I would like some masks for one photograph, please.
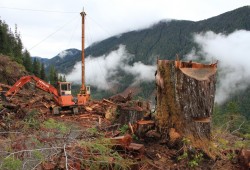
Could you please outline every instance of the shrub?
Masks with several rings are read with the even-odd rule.
[[[4,158],[3,160],[1,169],[6,170],[17,170],[22,169],[22,161],[18,159],[16,159],[13,157],[6,157],[8,158]]]
[[[36,110],[33,110],[29,112],[25,115],[24,122],[31,128],[39,129],[40,127],[40,123],[38,118],[39,114],[40,113]]]
[[[55,129],[61,132],[62,133],[66,134],[67,133],[70,131],[70,128],[65,125],[64,123],[58,122],[51,118],[49,119],[43,123],[43,126],[46,128],[51,129]]]

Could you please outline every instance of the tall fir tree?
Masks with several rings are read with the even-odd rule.
[[[38,60],[36,59],[38,58],[34,58],[32,65],[33,66],[32,71],[33,69],[33,74],[38,77],[40,77],[40,65]]]
[[[0,46],[0,52],[3,54],[7,54],[8,50],[9,51],[7,47],[8,47],[7,42],[8,44],[8,28],[7,24],[4,24],[6,23],[0,20],[0,43],[1,41]]]
[[[54,66],[51,65],[50,67],[49,74],[49,82],[52,86],[54,82],[53,76],[55,71],[55,70]]]
[[[58,84],[57,84],[59,80],[59,76],[57,70],[55,68],[54,77],[53,75],[54,79],[54,86],[57,87],[58,87]]]
[[[56,87],[57,85],[58,79],[58,75],[56,70],[54,66],[52,64],[50,67],[49,76],[49,80],[50,84]]]
[[[18,33],[17,26],[18,25],[15,25],[15,29],[14,40],[16,42],[13,42],[13,56],[15,60],[16,61],[21,64],[23,64],[22,52],[23,46],[20,35],[20,33]]]
[[[40,75],[41,71],[41,63],[38,59],[37,61],[38,73],[38,75],[37,75],[40,79],[41,77],[41,73]]]
[[[29,53],[26,48],[23,53],[23,64],[27,71],[31,73],[32,71],[32,61]]]
[[[63,80],[61,81],[66,82],[66,76],[64,74],[63,79]]]
[[[41,63],[40,76],[40,78],[46,81],[46,75],[44,65],[44,63]]]
[[[62,82],[63,82],[63,78],[61,74],[59,76],[59,81]]]

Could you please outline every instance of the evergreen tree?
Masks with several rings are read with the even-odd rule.
[[[16,61],[21,64],[23,64],[22,52],[23,46],[20,36],[20,35],[17,30],[17,25],[15,25],[15,32],[13,46],[13,56],[15,60]]]
[[[63,78],[61,74],[59,76],[59,81],[62,82],[63,82]]]
[[[7,31],[8,29],[6,28],[6,24],[0,20],[0,43],[1,41],[0,46],[0,52],[4,54],[6,53],[6,49],[7,35]]]
[[[13,34],[10,33],[8,25],[4,22],[1,21],[0,26],[0,53],[7,55],[10,55],[11,56],[12,51],[12,47],[11,43],[13,38]]]
[[[58,74],[54,66],[52,66],[54,65],[50,66],[49,79],[50,84],[56,87],[57,86],[58,78]]]
[[[50,67],[49,74],[49,83],[53,85],[54,81],[53,77],[55,70],[54,66],[51,65]]]
[[[40,77],[41,79],[46,80],[46,76],[45,72],[44,63],[41,64]]]
[[[54,86],[57,87],[57,83],[59,80],[59,76],[56,69],[55,68],[54,76],[53,74],[54,82]]]
[[[37,75],[40,79],[41,77],[41,73],[40,75],[41,71],[41,63],[38,59],[37,61],[38,75]]]
[[[25,49],[24,53],[23,54],[23,64],[27,71],[31,73],[32,71],[32,62],[29,52]]]
[[[39,77],[39,73],[40,73],[38,62],[36,58],[33,59],[32,67],[33,65],[32,71],[33,69],[33,74],[38,77]]]
[[[63,79],[63,80],[61,81],[66,82],[66,76],[64,74]]]

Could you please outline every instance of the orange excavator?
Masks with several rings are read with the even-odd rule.
[[[51,107],[53,114],[59,114],[61,110],[72,110],[73,113],[76,114],[78,113],[78,106],[79,106],[78,102],[74,100],[74,98],[71,93],[71,82],[58,82],[58,91],[55,87],[39,78],[35,76],[22,76],[5,94],[5,96],[8,96],[15,95],[26,83],[35,81],[34,82],[36,87],[53,95],[54,100],[57,105],[56,107]],[[87,90],[86,98],[86,102],[88,100],[90,95],[89,90]],[[82,103],[79,105],[83,105],[86,103]]]
[[[22,87],[27,83],[33,81],[35,81],[35,85],[40,89],[49,93],[53,94],[54,100],[56,102],[57,106],[53,108],[53,113],[55,114],[59,114],[60,110],[72,110],[73,113],[78,113],[78,106],[80,106],[85,105],[85,104],[90,98],[90,88],[89,86],[85,86],[85,66],[84,59],[85,61],[84,52],[84,31],[85,17],[86,13],[84,11],[80,13],[82,17],[82,84],[80,89],[80,93],[77,96],[77,100],[75,100],[71,93],[71,82],[58,82],[58,90],[53,86],[37,77],[32,75],[21,77],[5,94],[5,96],[15,95],[20,89]]]

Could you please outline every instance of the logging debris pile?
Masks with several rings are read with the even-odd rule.
[[[126,169],[142,166],[140,162],[144,156],[145,148],[144,144],[134,142],[135,129],[135,125],[137,121],[142,119],[149,111],[149,105],[141,101],[133,101],[131,92],[126,98],[120,95],[114,96],[109,99],[104,99],[100,101],[90,101],[86,106],[81,108],[81,113],[76,115],[62,112],[59,117],[51,114],[50,106],[55,105],[52,95],[30,86],[21,90],[15,95],[9,98],[5,98],[4,94],[11,86],[4,84],[0,84],[1,88],[0,109],[0,150],[5,152],[0,152],[0,167],[5,168],[8,164],[10,160],[11,163],[21,161],[21,162],[30,161],[37,153],[39,158],[35,159],[33,163],[22,164],[25,169],[53,169],[57,168],[62,169],[67,169],[66,166],[77,169],[93,168],[98,170],[102,167],[106,167]],[[117,118],[125,113],[127,113],[126,120]],[[137,114],[141,116],[134,116]],[[12,150],[5,150],[9,148]]]
[[[63,113],[59,116],[52,116],[49,106],[55,104],[51,96],[44,92],[38,89],[25,88],[20,91],[7,102],[1,94],[0,103],[0,150],[6,152],[0,152],[0,157],[2,161],[0,165],[7,167],[9,162],[20,162],[25,169],[67,169],[85,169],[90,168],[99,169],[103,167],[107,169],[117,167],[124,169],[167,169],[185,169],[191,161],[184,156],[188,146],[188,141],[181,149],[169,148],[161,139],[161,134],[156,131],[154,121],[150,118],[149,106],[147,102],[136,101],[132,100],[130,93],[127,97],[120,96],[116,96],[98,101],[92,101],[83,109],[81,114],[75,115]],[[194,150],[191,155],[193,160],[200,161],[199,166],[189,165],[197,167],[214,167],[214,169],[220,169],[226,166],[228,170],[240,167],[234,157],[235,165],[230,161],[223,159],[215,161],[205,157],[200,160],[196,158],[201,152]],[[10,86],[1,84],[2,92],[6,91]],[[225,155],[233,155],[229,150],[222,153]],[[10,151],[5,149],[10,147]],[[24,163],[25,161],[30,163]]]

